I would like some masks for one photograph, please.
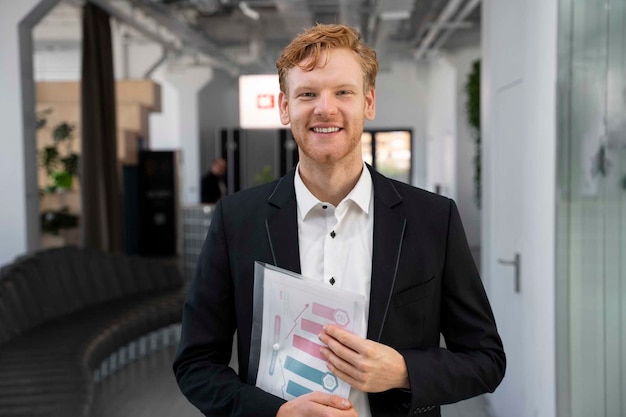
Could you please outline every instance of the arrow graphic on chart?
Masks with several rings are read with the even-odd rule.
[[[294,319],[294,324],[290,331],[288,333],[285,339],[287,341],[290,335],[296,327],[297,325],[297,321],[299,318],[309,306],[309,304],[305,304],[304,308],[302,310]]]

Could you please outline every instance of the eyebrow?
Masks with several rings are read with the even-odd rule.
[[[303,91],[316,90],[318,90],[318,87],[312,84],[306,84],[293,89],[293,93],[296,94]],[[354,89],[359,87],[359,85],[354,83],[344,83],[337,85],[330,88],[337,90],[348,89]]]

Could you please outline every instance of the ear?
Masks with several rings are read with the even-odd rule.
[[[375,117],[376,112],[375,105],[375,88],[372,88],[366,93],[365,98],[365,118],[368,120],[373,120]]]
[[[283,125],[288,125],[290,122],[289,114],[288,109],[288,101],[286,96],[284,92],[280,91],[278,98],[278,102],[280,115],[280,120]]]

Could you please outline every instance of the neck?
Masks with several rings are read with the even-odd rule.
[[[343,200],[354,187],[358,181],[362,172],[363,167],[363,163],[360,158],[356,163],[346,164],[317,164],[306,161],[301,161],[299,165],[299,174],[303,182],[312,194],[321,201],[328,202],[336,206]]]

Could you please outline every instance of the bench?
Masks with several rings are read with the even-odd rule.
[[[184,295],[182,290],[184,282],[177,266],[162,260],[104,253],[96,250],[73,247],[65,247],[44,250],[20,257],[0,270],[0,417],[35,416],[86,417],[90,415],[95,385],[118,367],[145,352],[146,347],[136,342],[180,321]]]

